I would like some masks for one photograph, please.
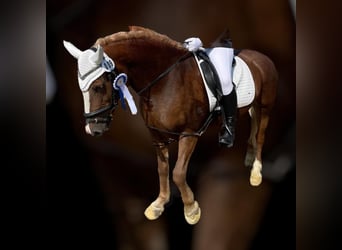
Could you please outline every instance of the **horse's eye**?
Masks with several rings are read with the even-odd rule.
[[[98,93],[104,91],[105,89],[105,85],[103,84],[95,86],[92,88],[94,92]]]

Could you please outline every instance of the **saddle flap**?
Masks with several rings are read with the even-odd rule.
[[[233,81],[236,85],[236,89],[238,108],[244,107],[250,104],[251,104],[254,99],[255,95],[255,85],[253,77],[251,72],[247,64],[240,57],[236,56],[235,58],[236,62],[235,66],[233,68]]]
[[[255,89],[254,80],[251,72],[247,64],[238,56],[234,56],[233,67],[233,83],[236,85],[237,103],[238,108],[244,107],[250,104],[254,100],[255,94]],[[222,96],[222,92],[218,77],[217,72],[215,68],[203,50],[198,52],[194,53],[196,61],[198,65],[205,87],[209,101],[210,111],[212,111],[219,108],[218,102]],[[241,50],[236,50],[234,54],[238,54]]]
[[[222,95],[222,91],[219,78],[216,70],[214,66],[211,62],[207,54],[203,51],[199,50],[200,51],[195,52],[196,60],[197,61],[200,68],[201,73],[204,80],[215,97],[219,100],[220,100]]]

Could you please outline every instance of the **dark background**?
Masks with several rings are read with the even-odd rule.
[[[78,234],[87,232],[93,242],[101,242],[95,235],[102,235],[105,243],[116,245],[115,232],[108,221],[108,214],[102,205],[97,206],[95,201],[101,201],[103,196],[89,168],[82,169],[83,173],[72,170],[66,175],[60,173],[50,177],[49,168],[53,170],[57,163],[49,167],[45,154],[55,137],[61,140],[66,137],[69,142],[52,148],[61,150],[59,155],[65,155],[64,148],[78,151],[79,141],[74,138],[67,122],[60,126],[61,137],[54,133],[49,134],[48,126],[56,119],[60,121],[71,119],[70,116],[65,118],[66,111],[58,100],[56,104],[51,103],[47,106],[44,98],[46,57],[49,40],[48,36],[49,4],[42,1],[26,2],[13,1],[3,5],[1,19],[2,31],[2,65],[1,80],[2,149],[2,162],[4,191],[3,202],[3,221],[2,226],[6,229],[3,238],[14,246],[21,245],[46,246],[46,241],[50,246],[57,242],[65,242],[62,236],[64,231],[74,232],[76,239]],[[296,149],[297,148],[296,227],[291,226],[286,232],[297,232],[297,249],[330,249],[331,243],[339,244],[340,220],[339,155],[341,155],[339,143],[341,136],[338,115],[338,94],[341,90],[339,72],[339,58],[340,38],[338,34],[340,6],[304,1],[297,3],[296,35],[297,109]],[[49,207],[49,217],[45,217],[47,208],[49,177],[55,183],[58,179],[66,185],[61,191],[60,200],[74,200],[70,207],[74,214],[58,210],[61,204],[56,207]],[[256,245],[270,244],[279,232],[275,220],[266,220],[257,236]],[[90,219],[89,223],[82,221],[80,215],[71,223],[62,223],[73,218],[81,203],[89,202],[90,206],[81,206]],[[83,38],[74,43],[85,50],[97,34],[86,40],[87,32],[78,29],[77,34]],[[84,184],[82,188],[90,196],[74,198],[76,183],[69,181],[76,178]],[[177,37],[166,29],[162,28],[158,30],[180,40],[189,35],[196,35],[195,29],[187,29]],[[54,215],[65,218],[60,223],[65,227],[56,228]],[[280,202],[269,202],[282,210],[292,209],[291,205],[285,208]],[[87,160],[83,155],[76,160],[87,167]],[[236,45],[236,37],[248,32],[234,32],[234,41]],[[112,33],[121,30],[126,30],[126,26],[108,31]],[[74,154],[70,150],[68,154],[77,158],[82,150]],[[62,170],[68,163],[60,158]],[[295,240],[290,233],[282,236]],[[211,36],[203,39],[206,43],[213,38]],[[52,196],[52,204],[59,199]],[[268,209],[276,213],[271,204]],[[291,189],[285,188],[287,195]],[[292,203],[294,195],[289,195]],[[55,241],[49,240],[53,234]],[[49,115],[53,113],[59,112],[56,116]],[[52,187],[56,195],[58,190]],[[57,155],[57,151],[49,154]],[[247,47],[245,42],[241,47]],[[197,24],[200,31],[202,26]],[[292,180],[290,186],[294,188]],[[286,180],[283,184],[286,188]]]
[[[283,241],[276,249],[289,249],[295,247],[295,147],[294,138],[295,116],[295,18],[288,1],[209,1],[100,1],[49,1],[47,3],[47,58],[56,79],[57,92],[52,101],[47,104],[47,159],[49,202],[49,211],[53,211],[52,224],[64,229],[62,234],[52,235],[56,245],[63,240],[72,241],[76,247],[93,245],[99,249],[102,245],[112,249],[120,249],[126,247],[134,249],[148,249],[148,242],[164,241],[163,246],[169,249],[198,249],[198,239],[192,239],[195,228],[186,224],[183,218],[182,204],[176,189],[173,190],[176,194],[159,222],[146,222],[141,216],[144,209],[157,193],[157,173],[154,152],[150,145],[148,134],[141,120],[121,111],[117,112],[110,132],[100,139],[85,136],[82,114],[83,103],[76,79],[76,61],[67,53],[62,45],[63,40],[70,41],[83,51],[91,46],[98,37],[128,29],[128,25],[138,25],[150,28],[167,35],[177,41],[182,41],[191,36],[199,36],[207,47],[225,28],[229,28],[235,47],[259,50],[274,60],[283,83],[287,82],[285,88],[280,90],[280,95],[286,95],[284,108],[279,111],[286,114],[279,116],[282,121],[281,131],[274,132],[281,142],[274,145],[292,156],[289,168],[277,179],[270,179],[265,188],[265,200],[261,201],[260,220],[251,220],[246,223],[258,223],[256,231],[250,237],[231,240],[226,245],[217,243],[220,249],[232,248],[237,249],[259,249],[273,246],[274,242]],[[197,169],[193,170],[188,179],[195,191],[204,167],[197,163]],[[199,154],[213,154],[199,146],[200,153],[193,155],[192,162],[203,161]],[[227,213],[245,212],[232,210],[227,206]],[[227,231],[225,237],[234,237],[233,232]],[[231,227],[237,227],[240,222],[232,223]],[[135,221],[130,221],[132,216],[139,216]],[[138,206],[132,212],[130,206]],[[253,230],[242,226],[242,230]],[[136,162],[131,158],[139,158]]]

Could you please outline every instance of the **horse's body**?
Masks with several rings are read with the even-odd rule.
[[[179,189],[184,205],[185,220],[190,224],[196,224],[200,218],[201,212],[193,193],[186,181],[188,163],[197,143],[199,136],[198,132],[206,121],[210,113],[208,100],[205,88],[195,60],[191,54],[179,43],[148,29],[133,26],[129,32],[120,32],[97,40],[95,46],[100,45],[108,56],[114,60],[117,71],[126,73],[128,77],[128,83],[131,87],[140,97],[140,111],[147,127],[149,128],[157,153],[160,192],[157,199],[145,210],[145,216],[151,220],[159,217],[164,209],[164,205],[170,200],[169,169],[169,158],[168,145],[171,141],[178,140],[178,155],[173,174],[173,180]],[[245,161],[245,166],[252,166],[250,181],[255,187],[261,183],[262,149],[264,142],[265,131],[267,127],[270,113],[275,100],[277,88],[277,73],[271,60],[261,53],[250,50],[242,50],[239,55],[248,65],[252,73],[255,84],[255,98],[250,105],[239,109],[240,115],[249,112],[251,119],[251,129]],[[95,105],[90,102],[90,112],[95,112],[98,108],[108,105],[108,100],[104,99]],[[89,126],[89,132],[102,125],[92,122]],[[158,77],[165,72],[162,78]],[[171,65],[170,71],[166,71]]]

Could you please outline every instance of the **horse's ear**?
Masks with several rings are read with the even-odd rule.
[[[91,55],[89,59],[90,59],[90,61],[94,63],[96,65],[102,64],[101,63],[103,59],[103,48],[99,45],[97,45],[97,52],[96,50],[95,54]]]
[[[77,59],[78,59],[80,55],[82,52],[82,51],[75,47],[72,43],[65,41],[63,41],[64,46],[71,55]]]

